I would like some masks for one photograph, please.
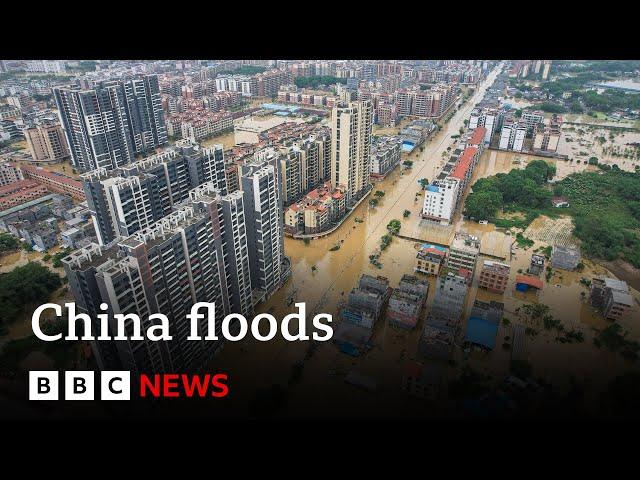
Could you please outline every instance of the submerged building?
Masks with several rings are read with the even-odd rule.
[[[422,309],[427,298],[429,287],[428,281],[422,280],[414,276],[404,274],[400,282],[398,288],[394,289],[388,302],[387,315],[387,319],[391,325],[407,329],[413,329],[418,323]]]

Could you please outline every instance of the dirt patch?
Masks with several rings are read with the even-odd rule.
[[[569,217],[561,217],[556,219],[552,219],[546,216],[540,216],[534,220],[524,232],[524,236],[533,240],[544,242],[550,245],[561,245],[565,246],[572,245],[577,245],[577,241],[572,234],[573,228],[572,219]]]
[[[598,262],[617,277],[625,282],[634,289],[640,291],[640,269],[635,268],[630,264],[620,259],[610,262]]]

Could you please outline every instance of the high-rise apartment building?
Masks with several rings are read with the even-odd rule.
[[[185,140],[162,152],[130,164],[111,170],[103,168],[86,173],[82,177],[89,208],[100,244],[104,245],[109,243],[119,236],[128,236],[154,223],[170,213],[174,206],[188,198],[190,190],[206,182],[213,182],[223,196],[227,193],[224,159],[222,146],[218,145],[206,148]]]
[[[99,369],[124,369],[136,372],[193,371],[203,366],[220,348],[222,341],[189,341],[190,323],[185,316],[195,302],[215,303],[218,329],[223,317],[231,312],[249,315],[252,310],[246,235],[241,192],[226,196],[220,195],[211,182],[192,192],[189,200],[160,221],[105,248],[94,244],[72,253],[62,260],[79,310],[95,320],[102,302],[108,304],[110,335],[116,335],[116,321],[112,314],[136,313],[142,320],[143,330],[151,325],[150,314],[161,312],[169,318],[173,340],[164,342],[138,341],[96,341],[91,344]],[[206,320],[202,320],[198,330],[203,337],[207,332]],[[130,332],[132,320],[125,320],[125,328]]]
[[[87,171],[99,168],[116,168],[133,161],[136,155],[147,153],[157,147],[166,144],[168,140],[157,77],[152,74],[139,79],[100,82],[90,89],[83,89],[77,86],[54,88],[54,97],[69,146],[73,165],[81,171]]]
[[[283,149],[279,152],[279,156],[282,190],[282,204],[287,206],[298,200],[305,194],[319,186],[330,177],[330,155],[331,149],[330,136],[328,132],[321,132],[297,141],[290,146]]]
[[[250,246],[249,254],[252,288],[254,297],[267,298],[281,285],[285,278],[284,274],[288,260],[284,254],[284,225],[279,166],[276,158],[268,157],[264,158],[258,157],[241,165],[240,170],[240,187],[244,196],[245,219],[247,231],[247,241]]]
[[[365,194],[370,187],[370,156],[372,136],[373,107],[369,100],[338,104],[332,111],[332,159],[331,180],[333,185],[345,192],[347,204],[352,204]]]

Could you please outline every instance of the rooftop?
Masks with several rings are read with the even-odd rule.
[[[452,177],[457,178],[462,180],[466,175],[469,169],[478,150],[478,147],[467,147],[462,153],[456,166],[451,174]]]

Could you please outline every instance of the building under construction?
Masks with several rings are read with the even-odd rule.
[[[398,327],[408,329],[413,329],[417,324],[428,294],[429,285],[428,281],[419,279],[415,276],[404,274],[400,282],[398,288],[394,289],[389,301],[387,312],[387,317],[389,324]]]

